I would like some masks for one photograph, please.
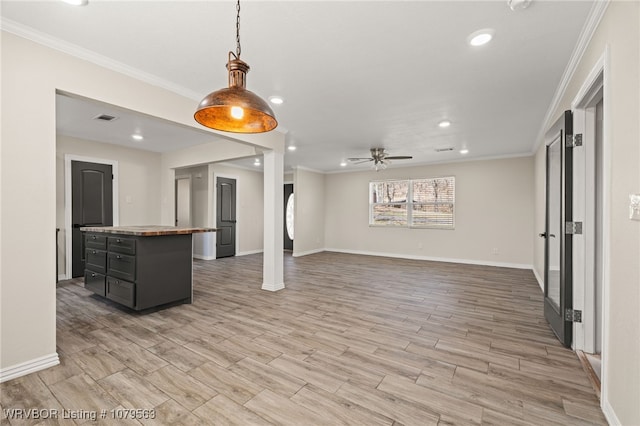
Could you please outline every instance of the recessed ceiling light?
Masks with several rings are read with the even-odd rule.
[[[443,120],[439,122],[438,125],[441,128],[446,128],[450,126],[451,125],[451,121],[447,120]]]
[[[342,167],[346,167],[347,165],[347,163],[343,161],[343,162],[340,163],[341,168]]]
[[[130,137],[133,137],[131,138],[137,141],[141,141],[145,138],[142,135],[138,134],[134,134]]]
[[[467,149],[461,149],[459,152],[459,153],[464,155],[469,153],[469,150]]]
[[[274,104],[279,105],[283,104],[284,100],[282,97],[278,96],[271,96],[268,98],[270,102]]]
[[[288,150],[290,151],[294,151],[296,150],[296,146],[292,145],[290,145],[289,147],[288,145]]]
[[[78,6],[83,6],[88,4],[88,0],[61,0],[64,2],[71,5]]]
[[[483,29],[473,33],[468,37],[468,41],[471,46],[481,46],[486,44],[492,40],[494,34],[494,30],[490,29]]]

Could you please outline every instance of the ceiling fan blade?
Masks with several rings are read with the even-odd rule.
[[[414,158],[411,156],[388,156],[383,158],[386,160],[397,160],[410,159]]]
[[[358,161],[353,164],[360,164],[373,161],[372,157],[367,159],[359,159],[362,161]]]
[[[365,157],[367,158],[347,158],[348,161],[373,161],[373,158]]]

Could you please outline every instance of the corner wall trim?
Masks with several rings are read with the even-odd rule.
[[[33,373],[60,364],[59,358],[57,353],[53,353],[48,355],[41,357],[15,365],[4,368],[0,370],[0,383]]]
[[[411,255],[394,253],[372,252],[366,251],[330,248],[326,248],[325,251],[343,253],[386,257],[407,259],[414,260],[421,260],[441,262],[489,266],[508,268],[533,270],[533,265],[529,264],[521,264],[502,262],[496,262],[480,260],[447,258]]]

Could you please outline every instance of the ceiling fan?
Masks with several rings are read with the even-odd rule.
[[[371,148],[371,157],[361,158],[349,158],[346,160],[353,162],[356,164],[373,161],[374,162],[373,167],[376,171],[380,169],[385,169],[391,161],[389,160],[399,160],[412,159],[412,156],[390,156],[386,153],[384,148]]]

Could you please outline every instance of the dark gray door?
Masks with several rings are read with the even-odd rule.
[[[571,111],[566,111],[563,115],[546,134],[546,221],[545,232],[539,235],[545,239],[545,267],[544,276],[545,286],[544,309],[545,317],[558,338],[566,347],[570,347],[572,342],[572,323],[571,318],[565,318],[565,313],[572,308],[572,234],[566,232],[566,223],[572,221],[572,148],[567,146],[568,137],[572,136],[572,116]]]
[[[83,226],[113,226],[113,210],[112,165],[75,161],[71,162],[72,193],[72,277],[83,276],[85,267],[85,258],[84,241],[79,228]]]
[[[216,235],[217,239],[216,258],[235,256],[236,226],[236,181],[233,179],[218,177],[216,182],[217,196],[217,215],[216,228],[218,228]]]
[[[285,250],[293,250],[293,225],[294,221],[293,212],[293,204],[294,200],[293,193],[293,184],[284,184],[284,189],[284,246],[283,244]]]

